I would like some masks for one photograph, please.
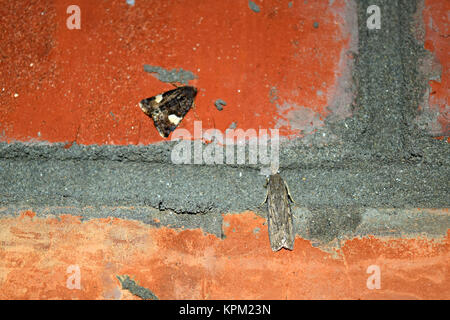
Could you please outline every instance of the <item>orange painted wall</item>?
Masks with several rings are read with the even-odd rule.
[[[344,1],[335,1],[330,7],[327,1],[308,2],[295,1],[291,8],[286,1],[260,1],[261,12],[255,13],[248,6],[247,1],[201,1],[137,1],[134,6],[127,5],[125,1],[101,1],[81,0],[77,2],[81,10],[81,30],[69,30],[66,26],[66,8],[73,2],[64,0],[50,2],[13,1],[2,6],[2,15],[6,18],[1,31],[3,56],[1,63],[2,92],[0,98],[0,138],[5,141],[23,141],[76,142],[80,144],[148,144],[162,140],[150,120],[140,110],[137,105],[140,100],[172,88],[142,70],[144,64],[157,65],[168,69],[181,68],[191,71],[199,77],[190,83],[199,88],[195,112],[190,112],[180,126],[193,131],[193,122],[201,119],[204,128],[216,128],[223,131],[236,121],[239,128],[272,128],[280,121],[281,133],[285,135],[299,134],[286,121],[286,114],[297,106],[305,107],[322,117],[327,115],[326,105],[333,94],[336,80],[340,73],[339,64],[341,54],[348,44],[349,36],[344,30]],[[223,111],[218,111],[213,104],[218,99],[226,100],[227,104]],[[276,89],[277,101],[270,94],[272,87]],[[276,103],[287,106],[281,111],[277,110]],[[319,27],[314,29],[314,22],[319,22]]]
[[[0,299],[120,299],[137,298],[122,289],[115,275],[128,274],[140,285],[149,289],[160,299],[446,299],[450,297],[449,281],[450,233],[442,240],[433,240],[425,238],[399,239],[367,237],[348,240],[332,254],[312,246],[310,242],[297,237],[294,251],[282,251],[274,254],[269,247],[266,220],[251,212],[224,215],[224,240],[212,235],[205,234],[200,230],[178,230],[150,227],[139,222],[116,219],[96,219],[82,222],[76,217],[64,215],[60,219],[35,217],[33,212],[24,212],[20,217],[3,218],[0,233]],[[78,265],[81,273],[81,289],[68,289],[66,283],[73,272],[66,270],[70,265]],[[381,274],[381,289],[368,289],[367,282],[372,273],[367,273],[367,269],[373,265],[379,266]]]

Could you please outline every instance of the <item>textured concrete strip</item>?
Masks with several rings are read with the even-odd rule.
[[[426,78],[418,72],[419,60],[425,56],[425,49],[421,47],[411,31],[414,23],[414,16],[417,6],[415,1],[363,0],[357,2],[358,6],[359,28],[359,50],[356,68],[355,79],[358,86],[358,93],[356,101],[355,119],[357,123],[357,128],[351,128],[360,133],[360,141],[375,153],[386,155],[406,155],[410,150],[408,138],[411,134],[414,119],[417,114],[418,106],[425,92]],[[371,5],[377,5],[381,8],[382,25],[380,30],[368,30],[365,22],[368,16],[366,10]]]
[[[263,201],[265,193],[264,185],[265,177],[258,174],[257,170],[220,166],[177,166],[165,164],[107,161],[92,161],[18,160],[12,161],[0,160],[0,204],[21,204],[55,206],[149,206],[163,210],[172,210],[178,213],[237,212],[255,208]],[[416,164],[391,163],[380,165],[347,167],[287,169],[282,172],[296,201],[305,207],[326,206],[334,206],[411,207],[440,208],[449,206],[449,193],[448,178],[450,174],[450,167]]]
[[[440,237],[444,236],[450,228],[450,215],[448,209],[438,210],[440,209],[411,209],[407,210],[401,209],[384,209],[380,210],[374,209],[367,209],[363,215],[361,222],[355,231],[355,234],[363,236],[373,234],[381,236],[404,237],[421,235]]]
[[[421,163],[426,165],[430,164],[446,166],[450,164],[450,144],[416,133],[410,136],[410,144],[413,152],[406,154],[404,158],[400,154],[382,155],[373,155],[372,151],[357,141],[352,141],[355,133],[349,128],[348,123],[352,118],[345,121],[331,124],[304,138],[288,141],[282,140],[279,156],[280,168],[325,167],[339,167],[363,164],[401,162],[413,164]],[[12,143],[0,142],[0,159],[11,160],[72,160],[77,161],[88,160],[92,161],[107,160],[122,162],[161,163],[172,164],[171,153],[178,142],[174,141],[145,146],[82,145],[74,144],[69,148],[65,148],[65,143],[50,144],[46,143],[24,143],[20,142]],[[248,157],[248,147],[246,147],[245,164],[241,165],[233,165],[233,167],[260,169],[262,164],[250,165]],[[267,154],[270,155],[270,142],[269,140]],[[193,143],[191,152],[193,161],[194,150]]]
[[[144,71],[152,74],[159,80],[163,82],[174,83],[179,82],[184,84],[188,84],[188,81],[193,80],[198,77],[190,71],[184,70],[182,68],[178,69],[167,70],[163,68],[158,66],[144,65]]]
[[[450,226],[450,215],[447,209],[400,209],[390,208],[382,209],[355,207],[348,206],[344,207],[331,208],[327,207],[310,209],[306,208],[294,207],[293,211],[296,233],[303,238],[311,240],[315,243],[322,244],[338,239],[338,240],[371,235],[378,237],[409,238],[414,238],[418,236],[425,236],[428,238],[441,238],[445,237]]]

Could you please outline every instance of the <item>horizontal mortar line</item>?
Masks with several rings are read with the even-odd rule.
[[[414,168],[412,167],[423,166],[435,168],[449,166],[450,162],[443,162],[399,159],[342,159],[336,160],[326,159],[316,160],[313,162],[303,162],[300,158],[297,163],[290,160],[288,164],[280,163],[278,171],[290,170],[331,169],[350,169],[354,168],[369,169],[378,169],[386,166],[397,165]],[[2,163],[39,163],[43,164],[48,163],[52,163],[64,165],[88,163],[102,163],[114,165],[126,165],[140,164],[171,167],[183,170],[190,167],[221,168],[240,170],[244,169],[259,172],[261,168],[269,167],[269,164],[252,164],[246,163],[242,164],[230,163],[208,164],[204,163],[200,164],[175,164],[168,161],[157,161],[141,159],[142,160],[131,160],[125,159],[121,160],[109,159],[64,159],[44,158],[40,159],[14,158],[0,158],[0,171]]]
[[[158,144],[145,146],[116,146],[102,145],[98,146],[82,145],[78,146],[74,149],[65,149],[59,145],[48,145],[19,143],[7,144],[0,142],[0,160],[9,161],[107,161],[119,163],[173,164],[171,160],[171,150],[173,143]],[[342,167],[366,164],[383,164],[408,162],[412,164],[450,165],[450,158],[446,156],[450,150],[450,145],[431,141],[426,152],[419,156],[414,156],[408,159],[394,156],[382,158],[370,154],[370,150],[360,149],[356,146],[350,147],[352,151],[339,145],[316,148],[301,146],[283,146],[279,153],[280,168],[285,169],[293,167]],[[257,164],[249,164],[249,152],[246,150],[243,164],[232,163],[228,164],[226,162],[222,165],[239,168],[257,169],[262,165],[259,160]],[[203,162],[202,165],[211,165]]]
[[[224,224],[222,218],[214,220],[213,226],[197,215],[182,215],[171,212],[160,212],[154,208],[146,206],[124,206],[120,207],[106,206],[99,208],[92,207],[58,206],[49,207],[43,206],[1,206],[0,211],[0,219],[8,217],[19,217],[23,211],[34,211],[38,218],[56,217],[67,214],[76,217],[81,217],[82,221],[87,221],[95,219],[116,218],[124,220],[139,221],[149,226],[158,228],[162,226],[178,230],[195,229],[201,229],[205,232],[221,237]],[[352,230],[344,229],[335,234],[335,237],[340,239],[369,236],[370,235],[395,238],[415,238],[422,236],[429,238],[443,238],[450,228],[450,214],[448,208],[423,208],[409,209],[387,208],[363,208],[359,222]],[[306,207],[293,206],[293,212],[295,233],[302,238],[325,243],[320,239],[311,235],[311,228],[315,228],[314,220],[318,218]],[[140,212],[132,217],[122,212]],[[238,213],[224,213],[224,215],[231,214],[235,215],[246,214],[246,212]],[[339,229],[341,225],[337,224],[331,227]],[[180,217],[185,217],[182,222],[177,221]],[[262,218],[266,218],[266,214],[262,214]],[[157,224],[153,219],[158,219]]]
[[[83,206],[55,206],[33,205],[5,205],[0,207],[0,212],[7,213],[15,212],[17,213],[28,210],[33,210],[33,208],[38,208],[41,214],[56,212],[59,210],[70,210],[85,211],[108,210],[106,211],[125,210],[134,211],[145,210],[149,212],[167,212],[171,210],[162,211],[157,208],[150,206],[113,206],[101,205],[97,206],[93,205]],[[442,208],[436,207],[410,208],[378,207],[374,207],[360,206],[367,211],[374,210],[385,213],[392,217],[392,211],[414,212],[415,213],[425,212],[430,215],[443,216],[450,216],[450,210],[447,206]],[[251,210],[244,210],[241,212],[225,212],[222,214],[243,214]],[[308,210],[308,207],[304,207],[296,205],[292,206],[301,210]],[[182,215],[184,214],[177,213],[177,215]]]
[[[42,202],[51,202],[69,205],[71,200],[76,205],[90,204],[97,205],[107,205],[117,200],[117,205],[146,204],[159,208],[162,202],[163,208],[189,212],[211,211],[207,209],[221,203],[221,210],[239,210],[256,207],[264,197],[264,187],[265,177],[251,172],[223,167],[178,167],[163,165],[150,167],[144,164],[96,165],[86,167],[84,163],[73,163],[37,162],[37,166],[26,166],[19,162],[10,162],[0,172],[0,203],[16,203],[21,201]],[[406,164],[397,166],[386,165],[378,168],[308,169],[289,170],[289,174],[285,173],[285,178],[295,199],[308,205],[349,205],[372,206],[376,204],[385,207],[397,206],[402,207],[450,207],[448,196],[448,181],[449,171],[448,167],[410,166]],[[191,202],[191,209],[177,210],[179,202]],[[396,200],[399,196],[407,200],[403,202]],[[195,203],[201,203],[200,207],[196,208]],[[241,203],[237,207],[234,202]]]

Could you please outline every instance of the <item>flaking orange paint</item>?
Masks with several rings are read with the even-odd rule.
[[[447,39],[450,32],[449,22],[450,2],[445,0],[426,0],[423,15],[425,29],[425,48],[434,54],[436,58],[436,63],[440,64],[442,72],[439,81],[435,80],[429,81],[430,91],[429,103],[432,108],[439,113],[438,121],[442,127],[441,131],[445,136],[450,136],[450,102],[449,98],[450,92],[450,41]],[[450,137],[446,140],[450,142]]]
[[[116,276],[126,274],[135,279],[138,284],[149,289],[161,299],[378,299],[388,298],[444,299],[450,296],[447,284],[449,279],[450,230],[445,238],[436,240],[424,238],[408,239],[376,238],[372,236],[344,241],[334,255],[312,246],[310,241],[297,237],[294,251],[271,252],[265,220],[251,212],[224,215],[224,240],[200,230],[178,230],[152,227],[139,222],[116,219],[95,219],[81,222],[79,217],[64,215],[60,218],[31,217],[26,213],[19,217],[4,217],[0,219],[0,299],[136,299],[128,291],[122,290]],[[66,287],[68,265],[78,265],[81,270],[81,290],[71,290]],[[381,270],[381,290],[369,290],[366,285],[369,275],[366,271],[370,265],[378,265]]]

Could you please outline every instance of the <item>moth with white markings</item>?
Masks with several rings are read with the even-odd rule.
[[[293,227],[293,219],[290,207],[290,201],[293,202],[287,185],[278,173],[269,176],[267,183],[267,193],[265,201],[263,203],[267,202],[268,212],[268,224],[269,238],[271,247],[274,252],[278,251],[282,248],[293,250],[295,237]]]
[[[167,138],[173,130],[174,131],[193,105],[195,97],[197,93],[197,88],[190,86],[183,86],[143,100],[139,104],[142,111],[147,115],[152,118],[155,126],[159,133],[163,138]]]

